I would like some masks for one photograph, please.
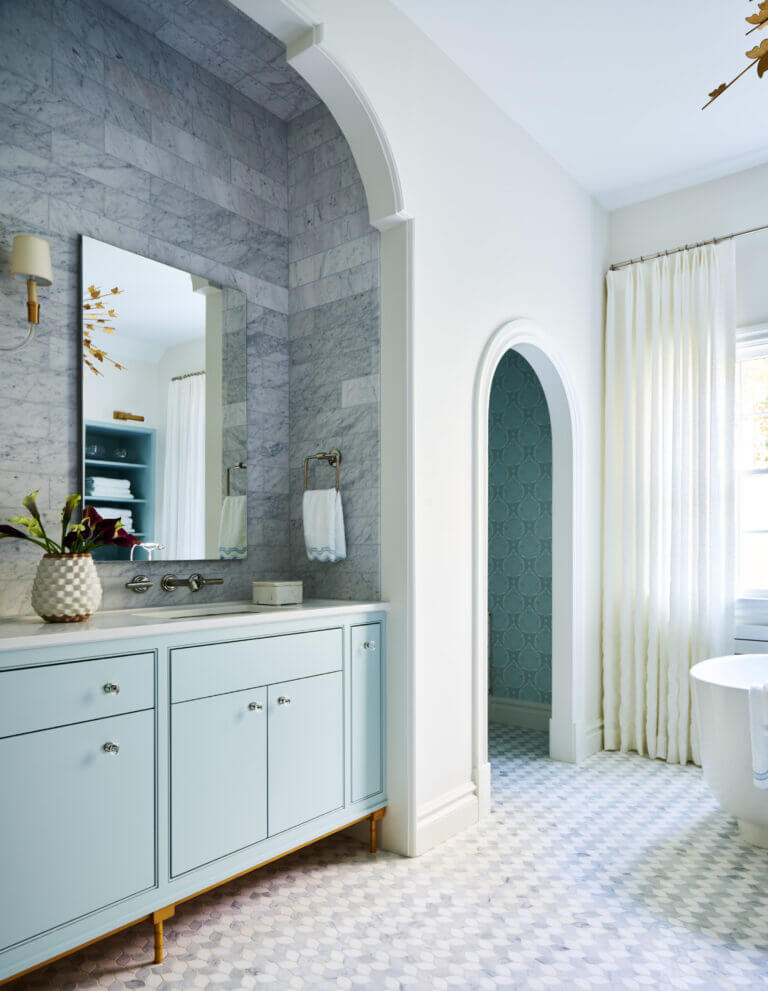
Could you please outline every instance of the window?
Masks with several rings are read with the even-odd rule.
[[[768,598],[768,325],[740,332],[737,345],[736,364],[736,504],[737,508],[736,593],[740,600]]]

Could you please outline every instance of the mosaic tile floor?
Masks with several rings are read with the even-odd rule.
[[[420,859],[408,860],[384,853],[372,859],[354,839],[334,837],[181,907],[166,928],[166,963],[153,968],[150,926],[130,929],[17,983],[14,988],[78,991],[82,989],[278,989],[580,989],[768,989],[768,853],[745,845],[736,837],[735,822],[717,808],[696,768],[672,766],[631,755],[598,754],[577,768],[547,760],[545,734],[492,726],[494,815]]]

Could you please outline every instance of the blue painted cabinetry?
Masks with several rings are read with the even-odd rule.
[[[266,689],[255,689],[173,704],[171,711],[171,875],[176,876],[264,839],[267,833],[267,742]]]
[[[269,834],[274,835],[339,808],[343,805],[344,762],[343,757],[343,690],[341,672],[294,680],[270,686],[268,692],[269,772]]]
[[[353,801],[359,801],[381,792],[383,788],[383,671],[381,661],[381,626],[379,623],[352,627],[350,669],[352,703],[351,708],[351,793]]]
[[[155,885],[154,718],[151,710],[6,738],[0,741],[0,941],[5,948]]]
[[[377,816],[386,804],[384,752],[384,612],[358,608],[323,621],[296,618],[174,634],[165,626],[161,633],[78,644],[63,637],[60,646],[0,651],[0,981],[117,928],[150,917],[170,918],[168,906],[363,818]]]

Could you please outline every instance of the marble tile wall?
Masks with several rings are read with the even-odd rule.
[[[306,577],[308,593],[353,598],[379,594],[378,370],[378,234],[368,226],[365,196],[347,145],[325,107],[285,62],[281,45],[223,0],[199,0],[193,6],[168,0],[5,0],[0,6],[0,271],[7,273],[13,234],[37,233],[51,243],[55,283],[40,293],[42,319],[36,342],[19,352],[0,354],[0,517],[17,513],[20,496],[39,487],[42,510],[53,516],[79,478],[79,236],[85,233],[241,290],[247,297],[247,361],[239,380],[247,386],[248,561],[216,564],[226,585],[197,592],[196,600],[248,597],[252,578]],[[343,449],[349,559],[344,565],[310,569],[300,550],[298,463],[306,450],[328,445]],[[27,612],[38,549],[3,540],[0,544],[0,616]],[[107,562],[100,565],[105,608],[152,604],[164,598],[157,585],[140,600],[123,587],[134,566]],[[8,342],[24,334],[24,285],[0,277],[0,342]],[[227,438],[233,451],[242,439],[242,417]],[[142,566],[158,580],[165,565]],[[193,563],[181,561],[174,570],[189,573]]]
[[[58,511],[66,494],[78,488],[79,304],[79,235],[86,233],[239,289],[247,296],[247,362],[234,377],[241,403],[249,396],[246,442],[245,404],[236,409],[225,439],[234,456],[247,443],[247,461],[254,466],[249,481],[249,552],[247,562],[222,562],[212,568],[227,579],[222,589],[205,589],[205,598],[248,596],[253,575],[282,578],[289,567],[287,333],[288,289],[287,123],[165,41],[124,18],[109,6],[89,0],[5,0],[0,9],[0,269],[7,273],[12,236],[17,233],[38,233],[51,243],[55,283],[40,293],[42,318],[36,342],[17,353],[0,354],[0,405],[3,427],[0,443],[0,515],[16,513],[20,497],[39,487],[41,508],[50,517]],[[0,614],[29,612],[29,592],[38,555],[35,547],[7,540],[0,543]],[[24,285],[0,278],[0,340],[8,342],[24,332]],[[104,608],[135,605],[138,597],[123,588],[136,566],[106,562],[99,566],[105,591]],[[140,601],[148,605],[162,597],[157,586]],[[159,579],[165,564],[141,567]],[[180,8],[180,4],[152,4],[153,10]],[[191,563],[179,563],[174,570],[189,574]]]
[[[305,582],[305,595],[338,598],[378,598],[380,594],[380,389],[379,233],[370,226],[362,183],[349,148],[334,119],[322,104],[291,120],[288,129],[289,284],[290,290],[289,342],[290,412],[291,570]],[[304,459],[307,455],[336,447],[342,452],[341,483],[347,538],[347,560],[334,564],[307,561],[301,519]],[[311,487],[329,487],[334,481],[332,468],[317,462],[310,467]]]

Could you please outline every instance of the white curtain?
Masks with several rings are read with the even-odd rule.
[[[642,262],[608,274],[607,285],[603,571],[603,671],[605,748],[636,751],[673,762],[699,761],[688,674],[691,665],[707,657],[732,652],[734,520],[733,436],[735,323],[733,311],[734,257],[732,241]]]
[[[170,381],[168,390],[163,495],[159,541],[166,546],[161,556],[167,560],[187,560],[205,557],[205,374],[201,374]]]

